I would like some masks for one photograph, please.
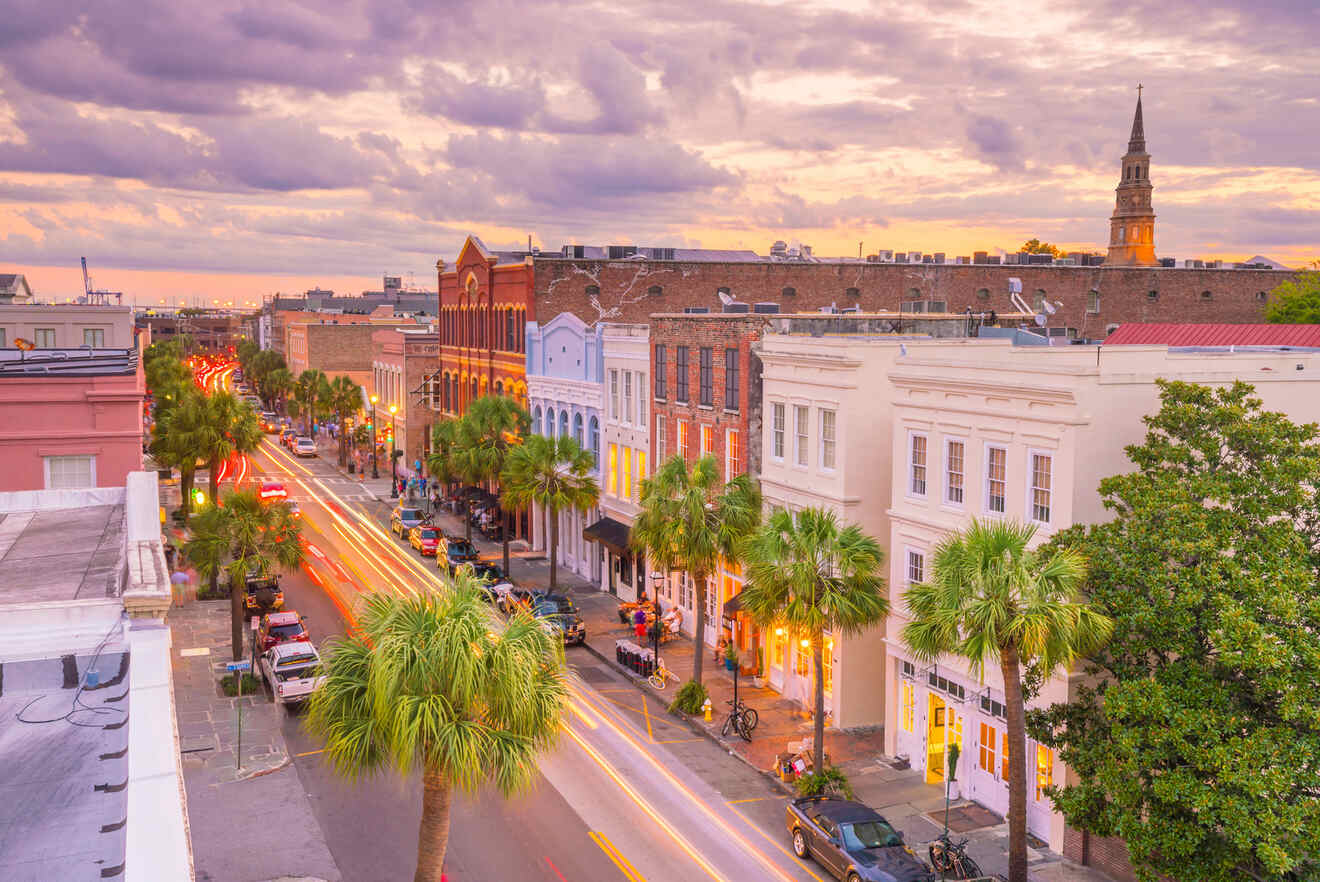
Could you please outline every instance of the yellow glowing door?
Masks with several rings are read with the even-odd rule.
[[[929,696],[929,702],[927,718],[927,747],[926,782],[932,784],[943,784],[945,775],[946,717],[948,710],[942,698],[932,692]]]

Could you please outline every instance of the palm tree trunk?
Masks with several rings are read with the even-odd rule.
[[[231,631],[233,660],[237,661],[242,659],[244,652],[244,638],[246,619],[244,606],[245,596],[245,586],[241,576],[236,575],[231,578],[230,592],[231,596]],[[217,571],[213,570],[211,576],[213,591],[216,583]]]
[[[695,585],[695,594],[696,608],[694,642],[693,681],[702,684],[704,661],[704,635],[706,616],[706,582],[705,573],[699,572],[693,574]]]
[[[470,496],[465,496],[464,505],[464,518],[465,537],[468,542],[471,542],[472,533],[471,516],[471,507]]]
[[[510,570],[510,544],[509,535],[511,527],[510,512],[501,504],[502,518],[502,533],[503,569],[507,576]]]
[[[180,465],[181,508],[186,517],[191,514],[192,496],[192,492],[194,483],[195,469],[185,467]]]
[[[449,835],[449,826],[452,798],[451,786],[442,774],[426,769],[423,773],[423,796],[422,813],[419,831],[418,860],[414,882],[441,882]]]
[[[1022,686],[1020,676],[1020,660],[1015,646],[1008,646],[1001,651],[1001,668],[1006,696],[1007,746],[1009,753],[1009,849],[1008,882],[1027,882],[1026,825],[1026,786],[1025,725]]]
[[[213,505],[218,502],[219,476],[220,463],[213,459],[209,465],[209,476],[210,500]]]
[[[824,728],[825,717],[824,706],[823,643],[823,633],[818,630],[812,634],[812,643],[814,678],[814,698],[815,708],[814,715],[813,748],[814,772],[819,775],[824,773]]]
[[[547,508],[547,518],[550,524],[550,564],[551,568],[550,583],[550,588],[553,592],[557,586],[557,554],[559,527],[557,511]]]

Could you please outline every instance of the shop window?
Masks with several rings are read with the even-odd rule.
[[[823,688],[826,693],[832,693],[832,673],[833,661],[832,657],[833,641],[831,637],[826,637],[823,648],[822,661]]]
[[[608,448],[607,471],[607,490],[610,496],[618,496],[618,451],[616,443],[609,443]]]
[[[904,732],[910,733],[914,731],[915,713],[915,692],[913,684],[905,681],[900,684],[900,724]]]
[[[625,446],[622,449],[622,479],[619,488],[619,496],[622,498],[632,499],[633,482],[632,475],[632,461],[633,461],[631,448]]]
[[[1041,801],[1047,798],[1045,789],[1052,786],[1053,762],[1053,756],[1051,750],[1041,745],[1036,745],[1035,793],[1035,801]]]
[[[806,639],[801,639],[798,643],[795,654],[795,673],[801,677],[807,677],[810,673],[810,654],[811,652],[810,641]]]
[[[979,725],[979,741],[978,764],[981,769],[989,774],[994,775],[996,770],[998,731],[995,727],[982,721]]]
[[[633,500],[640,500],[641,488],[641,482],[647,475],[646,471],[647,465],[647,453],[643,450],[635,449],[636,467],[634,471],[634,482],[632,496]]]

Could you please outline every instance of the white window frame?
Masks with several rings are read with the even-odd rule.
[[[1055,472],[1053,467],[1057,458],[1057,452],[1052,450],[1036,448],[1028,448],[1026,452],[1025,469],[1025,480],[1026,494],[1024,512],[1027,522],[1048,526],[1053,523],[1054,476]],[[1034,499],[1035,461],[1036,456],[1048,457],[1050,462],[1049,477],[1049,487],[1044,490],[1048,495],[1047,511],[1050,516],[1043,520],[1036,518]]]
[[[34,348],[57,348],[57,342],[58,336],[55,328],[34,328],[33,333]]]
[[[655,451],[657,464],[663,463],[666,453],[666,427],[664,413],[656,414],[656,438]]]
[[[637,384],[637,425],[644,428],[648,423],[648,418],[647,397],[650,391],[647,382],[648,374],[640,371],[637,375],[638,379]]]
[[[830,408],[818,408],[819,417],[820,439],[819,458],[820,470],[827,472],[834,472],[837,467],[838,445],[838,410]],[[830,438],[826,438],[825,426],[827,413],[832,419]],[[826,456],[826,447],[829,443],[829,457]]]
[[[105,330],[101,328],[83,328],[83,346],[90,346],[94,349],[105,348]]]
[[[986,442],[983,451],[982,474],[982,509],[984,514],[991,517],[1003,517],[1007,515],[1008,458],[1007,453],[1007,445],[996,443]],[[1002,497],[1004,501],[1004,511],[997,511],[991,508],[990,503],[990,450],[998,450],[1004,452],[1004,476],[1002,482],[1004,486]]]
[[[633,393],[633,372],[626,370],[622,372],[623,384],[623,405],[621,413],[621,422],[627,424],[631,424],[633,419],[633,409],[632,405]]]
[[[930,484],[930,436],[927,432],[910,430],[907,435],[907,439],[905,463],[905,496],[917,499],[928,499]],[[918,491],[914,486],[916,479],[914,458],[916,438],[920,438],[924,441],[923,465],[924,473],[922,490]]]
[[[714,426],[710,424],[699,424],[700,433],[698,438],[699,454],[699,458],[704,457],[713,453],[713,444],[715,439]],[[709,446],[707,442],[709,439]]]
[[[928,555],[926,549],[913,546],[904,546],[900,573],[902,589],[898,595],[899,611],[905,616],[910,616],[910,609],[906,600],[906,593],[913,583],[910,577],[913,554],[921,558],[922,574],[922,582],[928,573]]]
[[[968,466],[968,443],[965,437],[946,434],[943,438],[943,469],[942,504],[951,508],[961,509],[965,508],[968,492],[967,470]],[[950,443],[958,443],[962,445],[961,484],[962,501],[954,501],[949,498],[952,487],[950,463]]]
[[[730,455],[733,447],[732,440],[736,434],[738,440],[738,451],[740,455],[744,444],[740,429],[730,428],[725,430],[725,458],[725,481],[730,480],[741,472],[736,471],[737,460]]]
[[[80,489],[95,488],[97,486],[96,454],[89,454],[72,453],[43,456],[43,489]],[[51,486],[51,472],[52,460],[63,460],[76,457],[89,460],[89,475],[90,483],[84,487],[65,487],[57,488]]]
[[[809,435],[810,423],[810,406],[795,404],[793,408],[794,418],[794,466],[800,468],[807,468],[809,464],[809,451],[810,439]],[[805,433],[801,430],[805,428]]]
[[[618,369],[611,369],[609,373],[610,391],[610,417],[611,421],[618,422],[619,416],[619,373]]]
[[[786,441],[785,436],[786,430],[787,408],[784,402],[772,402],[770,428],[771,433],[770,446],[771,458],[777,462],[783,462],[785,457]]]

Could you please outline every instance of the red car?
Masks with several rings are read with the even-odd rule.
[[[441,532],[438,528],[430,526],[415,526],[409,532],[409,543],[424,556],[435,556],[441,540]]]
[[[257,636],[259,651],[264,652],[279,644],[294,641],[310,641],[310,637],[306,629],[305,622],[296,611],[283,611],[264,615]]]
[[[260,494],[261,501],[287,500],[287,492],[283,484],[276,482],[266,482],[261,485]]]

